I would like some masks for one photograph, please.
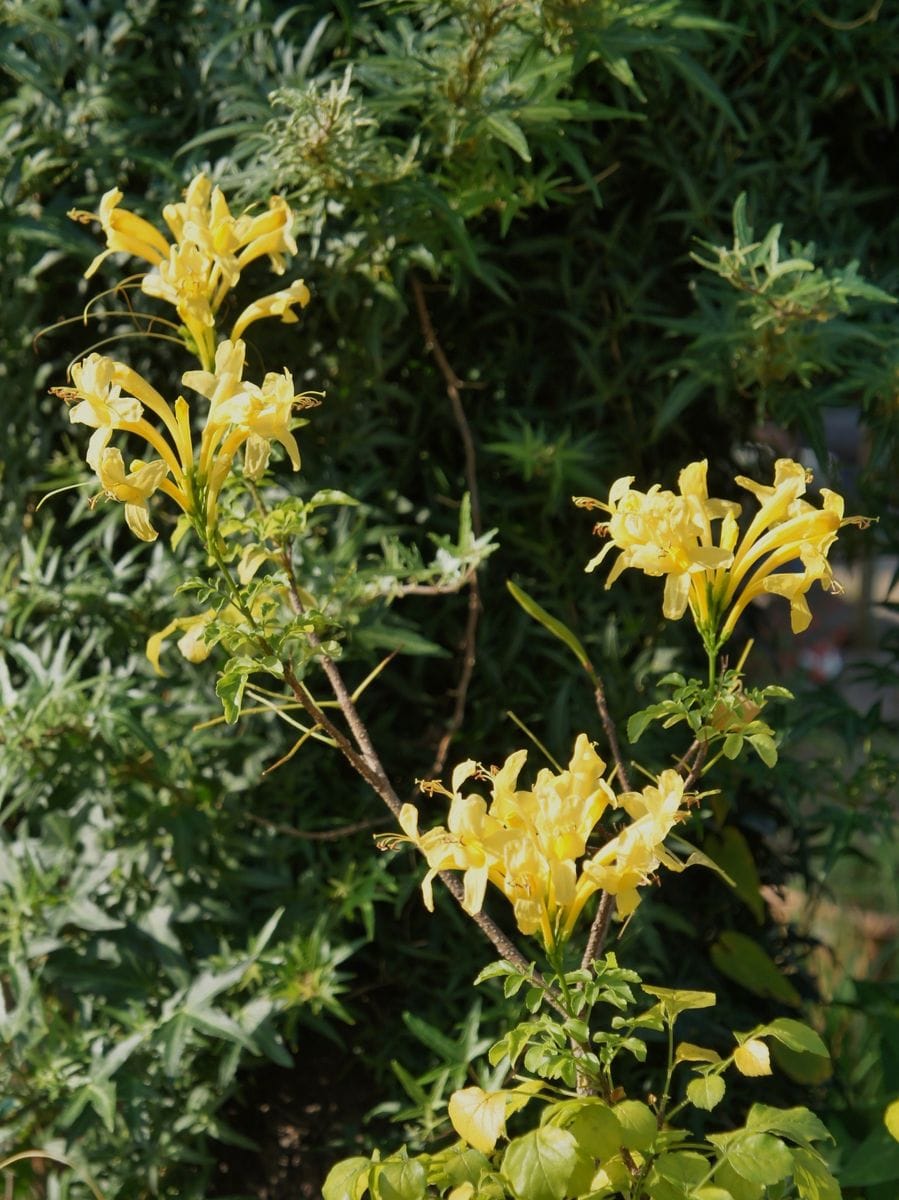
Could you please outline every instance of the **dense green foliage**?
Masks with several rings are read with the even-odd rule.
[[[202,166],[249,204],[282,190],[297,212],[298,265],[314,295],[301,325],[254,332],[252,354],[327,395],[303,432],[302,495],[339,487],[362,499],[318,538],[318,562],[346,581],[406,547],[403,569],[434,553],[428,534],[454,538],[467,491],[476,533],[496,528],[499,547],[481,571],[477,607],[465,593],[368,608],[346,637],[347,672],[359,683],[386,648],[404,647],[361,702],[400,789],[429,773],[443,732],[454,734],[449,756],[498,761],[521,738],[508,709],[555,752],[581,730],[600,737],[588,684],[563,648],[509,599],[510,578],[572,626],[604,673],[612,706],[623,715],[656,699],[654,679],[690,657],[650,588],[623,579],[612,596],[582,570],[596,543],[571,494],[600,495],[621,474],[670,484],[683,463],[707,456],[717,494],[738,465],[768,463],[773,441],[817,452],[819,480],[857,489],[854,508],[880,515],[873,544],[895,554],[896,345],[899,224],[893,203],[897,17],[877,8],[844,21],[811,4],[588,0],[277,4],[268,0],[7,0],[2,9],[0,144],[4,429],[0,625],[3,1013],[4,1150],[51,1142],[88,1163],[109,1195],[203,1197],[229,1190],[215,1168],[248,1121],[254,1090],[293,1095],[296,1114],[330,1090],[339,1097],[326,1154],[303,1168],[308,1187],[349,1144],[375,1089],[414,1143],[440,1128],[447,1096],[504,1018],[499,991],[472,1009],[468,984],[484,962],[450,903],[421,914],[413,858],[374,856],[370,837],[389,817],[327,749],[309,745],[270,777],[260,774],[292,747],[292,731],[268,718],[191,729],[218,716],[213,669],[190,667],[168,651],[161,681],[142,657],[145,639],[188,605],[172,593],[191,566],[190,549],[137,548],[113,512],[90,512],[74,490],[35,506],[48,490],[85,480],[80,449],[48,384],[62,382],[67,362],[106,337],[126,356],[132,327],[114,294],[96,320],[34,333],[76,314],[105,285],[79,279],[98,246],[92,232],[65,219],[115,185],[149,218]],[[665,904],[646,905],[626,934],[647,978],[724,993],[732,1026],[747,1028],[815,997],[804,939],[768,920],[756,886],[798,876],[824,886],[838,857],[887,824],[897,767],[879,708],[857,714],[835,689],[807,687],[792,710],[776,795],[763,766],[716,802],[707,844],[743,883],[734,896],[716,879],[678,881]],[[828,1098],[850,1196],[892,1197],[899,1171],[877,1122],[899,1072],[899,994],[875,981],[840,997],[879,1018],[875,1025],[830,1009],[831,1033],[849,1043]],[[477,664],[460,721],[453,721],[463,640],[477,612]],[[828,428],[841,413],[861,428],[856,460],[828,459]],[[759,996],[738,966],[748,938],[778,966]],[[289,1051],[309,1060],[324,1043],[339,1060],[299,1088]],[[175,380],[180,366],[140,345],[133,362]],[[884,642],[874,670],[882,688],[896,682],[895,643]]]

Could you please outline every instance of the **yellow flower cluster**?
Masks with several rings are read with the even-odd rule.
[[[175,241],[171,242],[153,225],[136,214],[119,207],[123,193],[114,188],[103,195],[97,214],[73,209],[68,216],[82,223],[99,221],[107,238],[107,248],[93,259],[84,276],[89,279],[108,256],[120,252],[144,260],[152,268],[141,277],[141,291],[172,305],[190,336],[204,369],[210,370],[215,356],[215,320],[225,295],[236,285],[244,267],[267,254],[274,272],[284,274],[286,255],[298,251],[290,229],[294,217],[283,197],[273,196],[266,212],[253,216],[246,214],[234,217],[220,188],[216,187],[201,173],[192,180],[181,203],[165,205],[162,215]],[[240,314],[228,335],[231,341],[238,339],[253,321],[276,314],[287,324],[298,319],[292,310],[295,305],[305,307],[310,297],[304,282],[298,279],[290,287],[257,300]]]
[[[673,770],[664,771],[654,786],[617,795],[603,777],[606,766],[584,734],[578,735],[568,768],[558,773],[542,768],[532,789],[521,790],[516,785],[528,752],[517,751],[495,772],[485,773],[470,759],[454,769],[450,791],[438,783],[422,785],[425,791],[443,793],[451,802],[446,826],[419,833],[417,807],[406,803],[399,814],[404,837],[390,840],[413,842],[424,855],[430,867],[421,887],[427,909],[433,909],[432,880],[439,871],[463,871],[465,910],[473,914],[481,911],[488,882],[498,888],[512,904],[517,925],[523,934],[537,934],[549,951],[569,938],[585,903],[600,889],[616,897],[618,913],[628,916],[640,902],[639,888],[647,884],[660,866],[681,867],[662,843],[686,811],[683,779]],[[632,820],[588,856],[588,841],[606,809],[622,809]],[[462,789],[470,778],[486,779],[490,786],[491,800]]]
[[[760,505],[742,535],[738,523],[741,505],[707,496],[707,461],[691,463],[679,473],[679,495],[654,485],[645,493],[632,488],[633,477],[622,477],[612,485],[607,503],[582,496],[574,500],[579,506],[601,508],[610,515],[596,530],[610,541],[586,566],[590,572],[614,549],[621,551],[605,585],[610,586],[626,567],[634,567],[651,576],[666,576],[663,611],[667,619],[679,619],[688,607],[706,644],[716,650],[727,640],[745,607],[762,594],[776,594],[790,600],[792,631],[801,633],[812,620],[805,595],[816,580],[824,587],[836,588],[826,556],[843,524],[866,524],[864,517],[844,517],[844,501],[837,493],[821,488],[821,508],[803,498],[812,477],[805,467],[790,459],[777,461],[773,484],[768,486],[738,475],[736,483],[753,494]]]
[[[70,420],[93,428],[86,457],[99,479],[103,494],[124,503],[126,521],[137,537],[150,542],[158,536],[149,519],[148,501],[158,491],[170,496],[189,518],[208,530],[214,527],[220,490],[241,447],[244,452],[244,475],[256,481],[267,467],[272,441],[283,445],[295,471],[300,467],[299,449],[291,429],[294,410],[316,403],[309,394],[296,392],[290,371],[267,374],[260,385],[243,379],[246,351],[241,335],[253,321],[274,315],[289,323],[298,319],[292,308],[308,304],[309,292],[302,280],[252,303],[240,314],[227,339],[217,342],[215,319],[222,301],[247,264],[267,253],[277,273],[284,271],[284,255],[297,250],[289,229],[293,217],[282,197],[272,197],[266,214],[233,216],[221,191],[200,174],[190,183],[183,203],[167,205],[162,214],[175,239],[172,245],[151,223],[119,206],[122,194],[116,189],[103,195],[98,215],[73,211],[75,220],[100,220],[107,238],[107,249],[95,258],[85,274],[89,277],[109,254],[123,252],[140,258],[151,265],[140,281],[142,290],[175,306],[202,367],[182,374],[182,384],[209,402],[197,447],[194,442],[191,407],[182,395],[172,405],[138,373],[123,363],[95,352],[71,367],[72,386],[52,389],[70,404]],[[138,436],[156,457],[132,460],[127,470],[121,450],[109,445],[115,431]]]

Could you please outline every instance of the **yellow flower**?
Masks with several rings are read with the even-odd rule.
[[[160,661],[162,649],[172,634],[180,630],[184,631],[176,644],[183,657],[193,664],[201,663],[209,657],[213,645],[206,640],[206,633],[214,619],[232,625],[238,625],[246,618],[235,605],[230,604],[221,610],[209,609],[199,614],[175,619],[148,639],[145,652],[156,673],[163,676]]]
[[[646,885],[661,865],[679,866],[662,844],[674,826],[684,815],[684,781],[675,770],[664,770],[658,778],[657,786],[649,785],[640,792],[623,793],[619,798],[619,804],[633,821],[584,863],[576,902],[572,909],[571,923],[593,891],[603,890],[616,897],[616,905],[619,915],[626,916],[633,912],[640,902],[639,888]]]
[[[112,253],[123,252],[144,259],[152,269],[142,278],[142,291],[174,306],[189,334],[204,369],[211,366],[215,350],[214,321],[227,292],[237,284],[242,270],[257,258],[267,254],[277,275],[284,272],[286,255],[296,253],[297,245],[290,231],[294,216],[283,197],[273,196],[265,213],[233,216],[222,191],[200,173],[188,185],[183,202],[166,205],[162,215],[173,236],[173,245],[151,224],[135,214],[118,207],[123,194],[116,188],[103,195],[97,215],[73,209],[69,216],[83,222],[99,220],[107,238],[107,249],[95,258],[85,275],[91,276],[103,260]],[[308,290],[299,282],[246,308],[233,329],[235,340],[252,321],[275,314],[288,322],[296,320],[291,307],[308,303]]]
[[[299,319],[292,309],[297,305],[305,309],[310,300],[310,293],[303,280],[296,280],[287,288],[260,298],[244,309],[232,328],[231,335],[232,340],[239,338],[250,324],[260,319],[276,316],[281,318],[282,323],[296,323]]]
[[[607,589],[627,567],[634,567],[652,576],[667,575],[662,612],[670,619],[680,619],[689,603],[698,622],[708,620],[708,601],[706,586],[709,573],[730,563],[732,556],[730,551],[714,544],[711,521],[731,513],[739,506],[708,498],[706,487],[707,462],[692,463],[682,471],[679,480],[680,496],[654,485],[645,493],[632,489],[633,476],[616,480],[610,491],[608,504],[583,498],[575,501],[586,507],[598,506],[609,513],[609,519],[597,528],[611,540],[588,564],[586,570],[593,571],[613,548],[621,551],[606,583]]]
[[[446,794],[451,800],[447,828],[439,827],[419,835],[417,808],[405,805],[399,819],[405,836],[396,840],[411,840],[425,856],[430,869],[422,886],[427,908],[433,908],[432,879],[439,870],[458,870],[464,872],[464,908],[473,914],[481,910],[488,881],[511,902],[518,927],[524,934],[538,934],[547,950],[568,939],[587,900],[603,887],[617,897],[619,913],[631,913],[639,901],[638,890],[661,865],[680,866],[660,845],[683,813],[683,781],[674,770],[663,772],[656,785],[617,798],[603,777],[605,765],[584,734],[578,736],[567,771],[540,770],[534,789],[518,789],[517,782],[527,751],[514,752],[497,772],[486,773],[470,760],[454,770],[451,792],[436,784],[426,785],[428,791]],[[589,837],[608,807],[622,807],[633,822],[584,862]],[[482,796],[465,793],[462,788],[473,775],[490,781],[492,795],[489,807]]]
[[[115,363],[110,359],[93,352],[87,359],[72,365],[73,394],[82,398],[69,409],[69,420],[74,423],[84,423],[96,431],[90,438],[86,458],[88,464],[95,472],[98,468],[100,455],[107,446],[114,431],[141,419],[143,408],[138,400],[121,394],[121,385],[115,382]]]
[[[145,541],[154,541],[158,536],[149,519],[147,501],[160,487],[168,472],[167,464],[160,459],[147,463],[135,459],[131,464],[130,472],[126,474],[121,452],[114,448],[106,448],[100,455],[97,472],[106,496],[124,502],[126,522],[137,537]]]
[[[813,582],[832,587],[832,574],[825,558],[841,527],[849,522],[863,524],[864,518],[843,518],[843,498],[823,488],[821,509],[802,498],[811,476],[801,464],[784,458],[776,463],[773,485],[763,485],[741,476],[735,482],[753,493],[761,505],[741,537],[737,521],[742,509],[738,504],[708,497],[705,461],[690,464],[679,475],[679,496],[653,485],[646,494],[632,489],[633,476],[619,479],[611,486],[608,503],[586,498],[575,498],[579,506],[603,508],[610,516],[596,530],[611,540],[586,566],[590,572],[614,549],[621,551],[605,585],[609,587],[626,567],[634,567],[651,576],[666,575],[663,613],[670,619],[680,618],[688,606],[710,654],[717,652],[733,631],[736,622],[748,603],[764,593],[782,595],[790,601],[792,629],[800,633],[812,619],[804,596]],[[802,572],[781,572],[780,567],[800,563]],[[718,538],[714,537],[712,523],[719,521]]]
[[[740,476],[736,482],[754,493],[761,502],[760,508],[737,547],[724,594],[724,606],[731,605],[722,632],[727,638],[747,604],[764,593],[777,594],[789,599],[791,607],[791,627],[796,634],[808,627],[811,617],[805,596],[812,583],[818,581],[824,587],[833,588],[833,576],[825,557],[845,524],[864,524],[864,518],[844,518],[844,498],[828,489],[821,489],[822,505],[820,509],[801,498],[811,475],[801,465],[790,460],[780,460],[776,463],[774,486],[766,487]],[[798,561],[802,564],[803,572],[778,573],[778,568]]]
[[[305,395],[296,393],[291,373],[286,369],[281,373],[267,373],[260,388],[252,384],[247,386],[243,396],[233,398],[225,408],[230,414],[232,424],[262,439],[277,441],[285,448],[295,471],[300,469],[300,457],[298,445],[288,427],[295,407],[305,407],[307,403]]]
[[[158,265],[168,254],[169,244],[154,226],[136,214],[118,207],[123,197],[118,188],[105,192],[101,200],[98,213],[94,214],[80,210],[70,210],[69,217],[82,223],[88,223],[95,220],[99,221],[107,238],[107,249],[95,257],[85,272],[85,278],[90,278],[106,258],[113,253],[124,253],[144,259],[153,266]]]

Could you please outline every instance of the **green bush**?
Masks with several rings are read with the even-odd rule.
[[[304,477],[363,500],[320,541],[317,563],[338,578],[388,563],[411,570],[434,553],[425,531],[454,540],[466,491],[475,535],[497,528],[499,546],[472,592],[434,600],[413,596],[352,626],[345,650],[354,684],[394,645],[422,651],[381,673],[367,713],[383,757],[408,788],[460,742],[496,762],[518,738],[509,709],[555,751],[594,718],[589,688],[560,645],[509,601],[504,581],[514,579],[575,630],[603,671],[615,709],[627,712],[656,698],[655,679],[693,653],[660,617],[657,596],[632,583],[620,608],[581,569],[593,551],[589,520],[570,509],[571,494],[598,494],[621,474],[670,483],[681,464],[707,456],[718,492],[733,470],[773,458],[764,424],[815,450],[825,479],[841,467],[828,459],[824,420],[839,407],[859,416],[865,448],[855,506],[878,515],[877,548],[895,552],[894,291],[899,249],[887,147],[896,120],[890,55],[899,20],[878,9],[851,22],[796,4],[412,2],[381,6],[49,1],[5,6],[0,103],[4,301],[0,325],[8,438],[3,467],[2,659],[6,1147],[59,1139],[91,1165],[109,1195],[209,1195],[222,1141],[241,1137],[239,1104],[261,1062],[328,1038],[364,1067],[412,1138],[433,1134],[481,1036],[467,990],[484,957],[464,950],[434,987],[434,967],[459,940],[460,920],[448,904],[429,925],[408,899],[416,871],[371,855],[370,833],[388,820],[333,756],[309,746],[264,781],[260,773],[289,750],[295,733],[268,717],[245,723],[237,741],[218,726],[186,733],[217,715],[212,672],[165,661],[170,677],[157,681],[142,655],[146,638],[188,607],[170,597],[193,553],[136,550],[114,514],[88,514],[74,491],[35,505],[52,488],[87,481],[58,401],[44,391],[89,344],[109,337],[123,356],[134,328],[114,295],[94,322],[33,333],[74,315],[103,285],[75,282],[99,246],[64,214],[117,185],[148,218],[202,165],[250,203],[282,190],[298,213],[298,268],[314,294],[301,325],[254,331],[254,354],[327,395],[303,441]],[[712,841],[748,849],[762,882],[820,876],[886,812],[896,768],[879,711],[854,716],[818,690],[793,707],[776,795],[761,768],[717,812]],[[808,1000],[807,945],[713,879],[683,882],[696,917],[687,925],[679,895],[628,930],[637,961],[688,987],[724,986],[707,975],[707,949],[729,932],[760,942]],[[735,981],[726,990],[734,1025],[794,1012]],[[886,1078],[845,1123],[845,1153],[873,1129]],[[177,376],[169,348],[139,346],[132,364]],[[478,1019],[493,1033],[504,1020],[498,993]],[[810,743],[818,762],[788,767],[790,746]],[[445,1044],[447,1004],[459,1013],[458,1043]],[[459,647],[477,647],[477,668],[466,682]],[[386,1019],[416,996],[404,1026]]]

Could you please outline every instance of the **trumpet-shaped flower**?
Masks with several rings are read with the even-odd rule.
[[[584,734],[578,736],[567,771],[540,770],[533,789],[518,788],[518,777],[526,759],[525,750],[511,755],[499,770],[486,773],[469,760],[454,771],[451,792],[436,784],[427,785],[427,791],[444,793],[452,800],[447,824],[419,835],[417,809],[405,804],[400,817],[404,838],[419,847],[430,867],[422,887],[427,908],[433,907],[432,882],[435,873],[446,869],[464,872],[464,908],[473,913],[480,911],[488,882],[500,890],[512,905],[517,925],[524,934],[538,934],[548,950],[569,937],[586,901],[603,886],[618,897],[619,912],[630,913],[639,901],[637,889],[646,884],[660,865],[678,865],[660,845],[682,813],[683,782],[674,771],[664,772],[655,787],[617,797],[603,777],[605,765]],[[608,808],[623,807],[634,820],[624,830],[588,859],[588,842],[599,820]],[[492,794],[489,805],[482,796],[462,790],[472,775],[489,782]]]
[[[116,188],[104,194],[97,214],[74,210],[68,215],[82,222],[99,221],[107,238],[107,248],[91,262],[86,275],[91,276],[108,255],[121,252],[143,259],[151,268],[140,284],[145,293],[173,305],[186,328],[205,369],[211,366],[215,348],[214,322],[226,293],[236,285],[245,266],[266,254],[276,274],[284,273],[286,256],[296,253],[297,245],[290,231],[294,215],[282,197],[273,196],[265,213],[233,215],[222,191],[201,174],[190,182],[183,201],[165,206],[162,215],[175,241],[171,242],[147,220],[119,207],[123,194]],[[308,291],[299,283],[244,310],[232,335],[236,339],[252,321],[274,314],[287,321],[296,320],[291,307],[308,302]]]
[[[121,385],[115,381],[115,363],[110,359],[93,352],[88,358],[73,365],[71,371],[74,386],[70,394],[81,399],[69,409],[69,420],[74,423],[84,423],[95,430],[89,441],[86,457],[89,466],[97,472],[101,454],[106,449],[114,431],[141,419],[143,408],[138,399],[122,395]]]
[[[147,501],[160,487],[168,472],[167,464],[161,460],[146,462],[135,460],[131,463],[130,471],[126,473],[121,452],[115,448],[107,448],[100,455],[97,472],[105,494],[124,503],[126,522],[137,537],[145,541],[155,541],[158,535],[150,522]]]
[[[754,495],[761,505],[741,536],[737,520],[742,510],[738,504],[708,497],[706,482],[707,463],[692,463],[679,474],[679,496],[653,485],[646,494],[632,489],[632,476],[619,479],[611,486],[608,503],[577,497],[579,506],[603,508],[610,516],[596,530],[610,541],[586,566],[590,572],[614,549],[621,551],[605,585],[609,587],[626,567],[634,567],[652,576],[666,575],[663,611],[666,617],[677,620],[689,607],[710,655],[716,653],[733,631],[735,623],[748,603],[765,593],[781,595],[790,600],[793,631],[803,631],[811,619],[805,596],[813,581],[831,587],[833,578],[825,557],[843,524],[864,522],[863,518],[844,518],[842,497],[823,488],[821,509],[803,498],[811,476],[801,464],[784,458],[776,463],[773,483],[769,486],[738,476],[736,482]],[[781,572],[780,567],[800,563],[802,572]],[[711,522],[719,522],[716,541]]]
[[[158,265],[168,253],[169,244],[154,226],[136,214],[118,207],[123,197],[121,191],[115,188],[106,192],[101,198],[98,213],[94,214],[80,210],[71,210],[68,215],[72,219],[84,224],[99,220],[107,239],[107,248],[93,259],[85,273],[85,278],[90,278],[106,258],[115,253],[123,253],[143,259],[152,266]]]
[[[714,544],[711,521],[739,512],[738,505],[708,498],[706,486],[706,465],[704,461],[686,467],[679,477],[680,495],[665,491],[655,484],[646,494],[631,488],[633,477],[625,477],[612,484],[608,504],[583,498],[578,502],[587,507],[597,506],[609,512],[609,520],[598,526],[598,531],[611,540],[587,565],[588,572],[596,568],[613,548],[621,551],[606,583],[608,588],[627,567],[635,567],[652,576],[666,576],[663,610],[668,619],[679,619],[690,605],[698,622],[708,619],[708,598],[705,586],[709,573],[728,565],[732,558],[731,550]]]
[[[248,326],[257,320],[275,316],[279,317],[284,324],[296,323],[299,318],[293,310],[295,306],[306,307],[310,300],[310,293],[303,280],[296,280],[287,288],[262,297],[245,308],[233,326],[231,333],[231,340],[240,338]]]
[[[618,801],[633,821],[584,863],[581,886],[583,892],[601,889],[615,896],[619,914],[626,917],[639,905],[639,888],[647,884],[660,865],[672,865],[672,858],[663,847],[663,842],[674,826],[684,815],[684,781],[675,770],[665,770],[659,777],[657,786],[650,785],[639,792],[623,793]]]

